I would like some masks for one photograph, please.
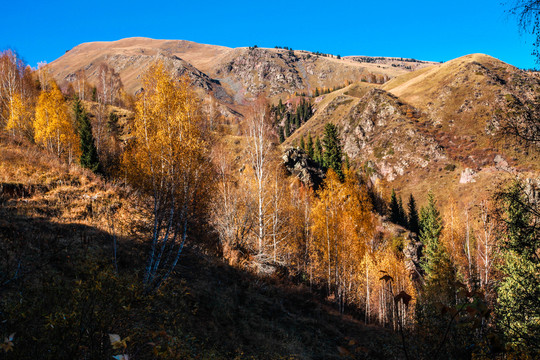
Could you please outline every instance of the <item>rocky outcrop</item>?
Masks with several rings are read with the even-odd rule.
[[[228,62],[219,67],[216,71],[216,76],[228,83],[232,87],[236,86],[248,93],[254,95],[265,92],[272,96],[286,92],[292,93],[298,89],[304,89],[306,85],[300,73],[296,68],[293,63],[299,60],[296,56],[262,49],[246,49],[242,55],[234,57]]]
[[[475,178],[476,173],[473,169],[467,168],[461,173],[461,175],[459,183],[461,184],[465,184],[469,183],[476,182]]]
[[[289,148],[284,153],[282,157],[284,165],[289,172],[295,176],[307,186],[316,189],[320,186],[324,178],[324,172],[313,160],[308,157],[304,150],[297,148]]]
[[[422,275],[422,271],[420,263],[422,257],[422,253],[423,245],[417,238],[415,234],[408,232],[405,237],[404,244],[403,253],[405,257],[405,265],[412,279],[416,282],[421,282],[423,278]]]
[[[403,103],[393,95],[380,89],[372,89],[355,104],[345,116],[341,119],[344,150],[351,159],[369,159],[374,162],[381,175],[390,181],[403,174],[411,167],[425,168],[433,161],[447,159],[444,151],[434,139],[418,130],[414,124],[413,114],[417,111],[408,105]]]

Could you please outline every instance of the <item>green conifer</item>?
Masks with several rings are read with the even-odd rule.
[[[417,209],[415,200],[412,194],[410,194],[410,195],[407,207],[408,209],[408,229],[412,232],[418,234],[419,234],[419,217]]]
[[[94,172],[101,172],[101,169],[96,147],[95,146],[91,123],[89,117],[79,99],[76,99],[73,108],[75,115],[79,133],[81,154],[80,161],[81,166],[89,169]]]
[[[341,179],[343,176],[342,167],[343,153],[342,155],[341,143],[339,138],[337,126],[331,123],[328,123],[325,125],[323,142],[324,148],[323,161],[324,167],[333,169],[339,176]]]

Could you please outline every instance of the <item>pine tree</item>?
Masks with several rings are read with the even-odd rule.
[[[412,232],[419,234],[419,217],[417,209],[415,200],[412,194],[410,194],[410,195],[407,207],[408,209],[408,229]]]
[[[97,88],[94,86],[92,89],[92,100],[93,102],[97,102]]]
[[[306,149],[308,156],[312,159],[314,159],[314,144],[313,139],[311,135],[311,133],[310,132],[308,136],[307,145],[306,143],[307,149]]]
[[[503,231],[500,249],[502,262],[499,267],[504,276],[497,289],[498,294],[496,311],[499,326],[503,331],[507,341],[524,353],[538,354],[540,347],[537,342],[540,337],[540,263],[538,252],[540,245],[540,204],[530,200],[525,193],[523,185],[517,181],[508,188],[497,194],[498,204],[503,213],[500,219]]]
[[[392,189],[391,198],[389,206],[390,210],[390,221],[396,224],[400,224],[400,212],[398,199],[394,189]]]
[[[403,202],[400,194],[398,201],[399,215],[399,217],[398,224],[406,228],[407,228],[407,216],[403,206]]]
[[[428,192],[428,204],[421,209],[420,220],[420,240],[424,245],[424,257],[421,263],[423,269],[425,273],[425,280],[426,286],[425,291],[427,295],[440,301],[446,303],[453,301],[454,295],[454,286],[455,274],[448,254],[440,239],[443,226],[440,213],[436,206],[436,202],[432,193]]]
[[[290,120],[288,116],[285,122],[285,126],[284,133],[285,138],[287,138],[289,137],[291,133],[290,128]]]
[[[341,143],[339,138],[337,126],[331,123],[327,123],[325,126],[323,142],[324,146],[323,163],[326,168],[332,169],[342,178],[343,174],[342,169],[342,156]]]
[[[320,165],[318,166],[323,166],[323,161],[324,151],[320,140],[319,137],[317,137],[315,145],[314,154],[314,160]]]
[[[80,141],[80,147],[81,151],[80,162],[81,166],[89,169],[94,172],[101,172],[99,160],[92,132],[92,127],[88,115],[80,102],[80,100],[76,99],[73,108],[78,126]]]
[[[279,142],[282,143],[285,141],[285,136],[283,127],[280,126],[278,132],[279,130]]]
[[[300,148],[304,150],[306,149],[306,147],[305,142],[303,134],[301,137],[300,144]]]

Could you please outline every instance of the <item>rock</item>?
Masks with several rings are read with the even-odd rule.
[[[417,238],[416,234],[408,232],[405,237],[403,251],[405,258],[405,264],[406,268],[409,272],[411,279],[417,282],[422,282],[422,271],[420,263],[422,257],[422,253],[423,245]]]
[[[314,189],[317,189],[323,181],[325,175],[323,170],[306,154],[304,150],[297,148],[289,148],[284,153],[282,157],[284,166],[286,167],[289,172],[295,176],[306,185]]]
[[[477,173],[473,170],[469,168],[467,168],[463,171],[462,171],[460,179],[460,184],[463,184],[475,182],[477,181],[473,178],[476,174]]]

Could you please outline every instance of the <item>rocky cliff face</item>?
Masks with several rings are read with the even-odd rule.
[[[285,92],[292,93],[297,90],[306,88],[306,83],[300,73],[296,68],[294,63],[300,60],[295,55],[291,55],[287,52],[281,53],[263,49],[243,49],[240,54],[229,61],[219,66],[215,71],[217,77],[222,79],[233,88],[240,89],[249,94],[254,94],[265,93],[270,96],[274,96]]]

